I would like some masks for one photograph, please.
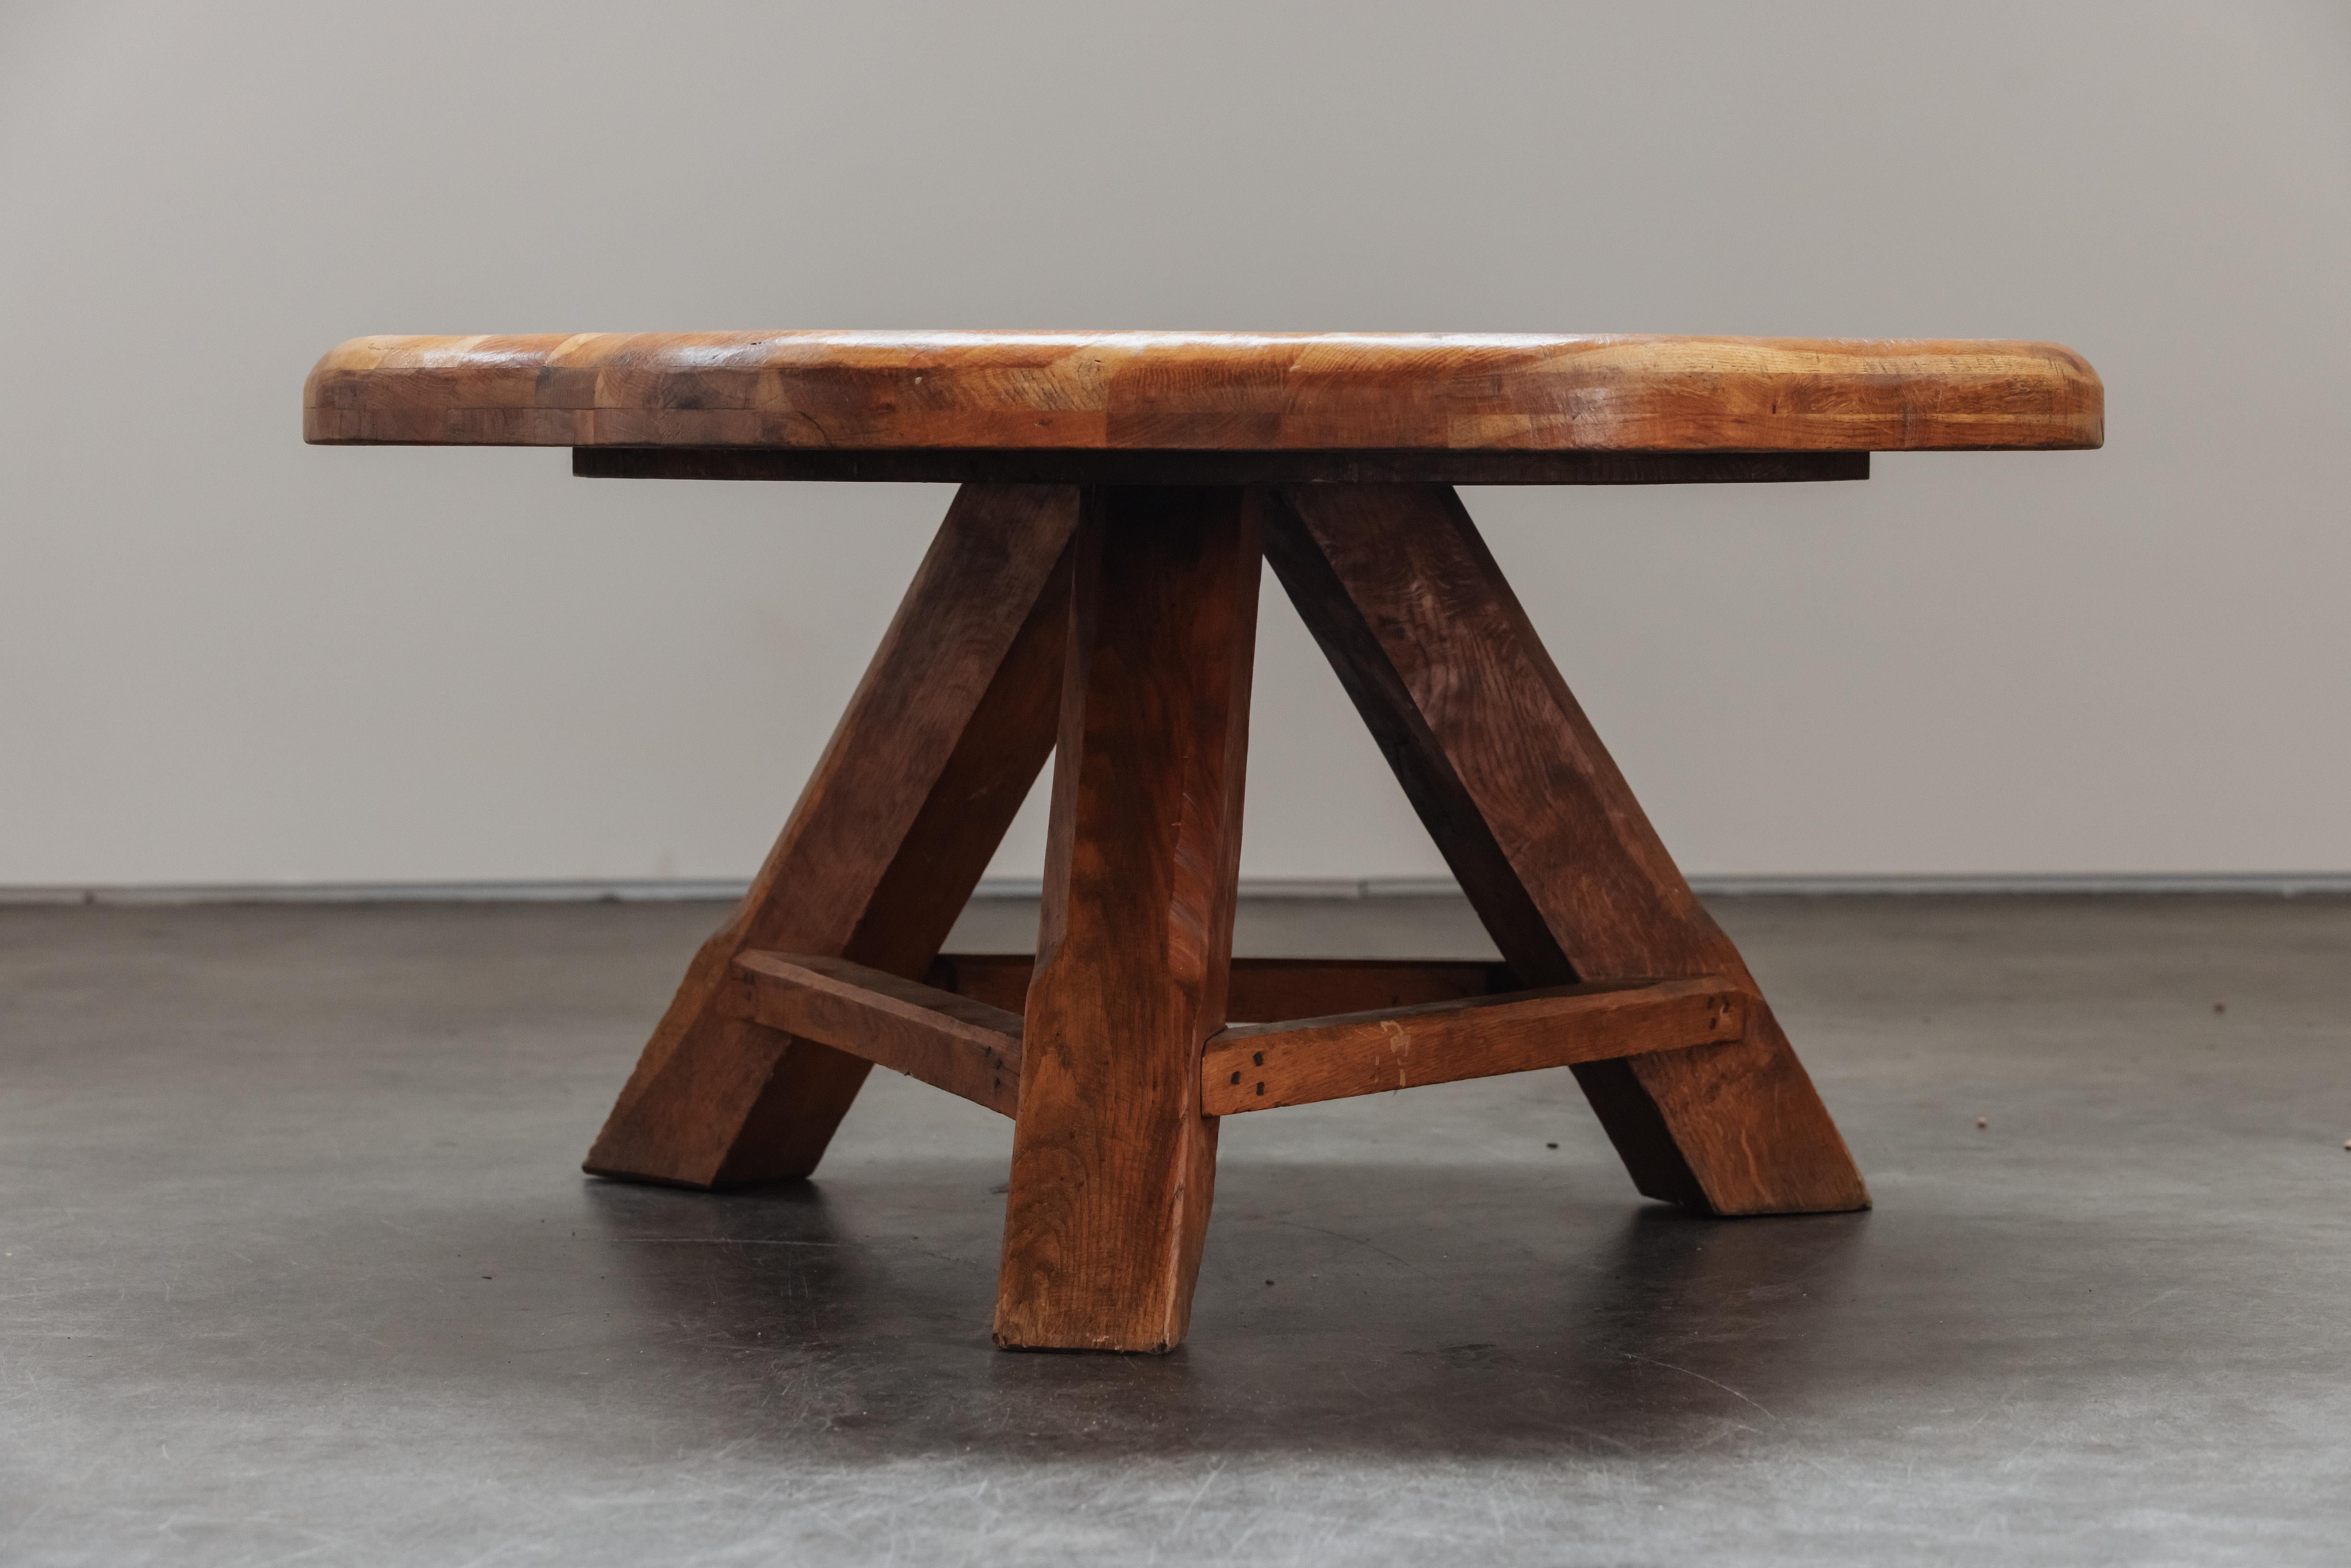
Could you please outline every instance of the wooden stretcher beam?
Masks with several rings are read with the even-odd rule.
[[[844,959],[751,950],[737,956],[735,967],[744,988],[737,1004],[741,1017],[752,1022],[902,1072],[1009,1116],[1017,1111],[1022,1028],[1020,1015]]]
[[[1218,1116],[1485,1076],[1736,1041],[1746,1028],[1748,997],[1737,983],[1717,976],[1686,980],[1607,982],[1554,988],[1280,1023],[1232,1026],[1209,1039],[1203,1061],[1203,1111]]]
[[[1252,1022],[1320,1017],[1435,1001],[1452,1000],[1521,989],[1524,985],[1506,964],[1487,960],[1236,957],[1231,964],[1228,1009],[1230,1019]],[[925,977],[929,985],[1016,1012],[1022,1009],[1033,967],[1033,956],[1027,954],[941,954]]]

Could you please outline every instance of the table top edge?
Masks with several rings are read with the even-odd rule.
[[[1841,339],[1505,334],[812,331],[362,338],[349,340],[320,358],[305,385],[305,438],[314,444],[739,447],[852,451],[925,449],[1528,452],[1761,452],[2095,449],[2104,442],[2103,382],[2082,356],[2061,343],[2020,340]]]

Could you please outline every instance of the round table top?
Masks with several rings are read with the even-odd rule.
[[[322,357],[305,385],[305,438],[311,442],[762,450],[797,452],[1584,454],[1815,453],[2097,447],[2103,437],[2103,383],[2082,357],[2056,343],[1999,340],[1785,340],[1720,337],[990,331],[782,331],[778,332],[356,338]]]

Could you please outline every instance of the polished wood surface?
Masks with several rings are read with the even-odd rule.
[[[1531,984],[1720,975],[1739,980],[1752,998],[1746,1035],[1739,1042],[1576,1066],[1578,1080],[1643,1193],[1719,1215],[1834,1211],[1867,1207],[1868,1193],[1837,1130],[1729,940],[1703,910],[1549,656],[1455,492],[1442,486],[1302,486],[1283,489],[1267,515],[1267,555],[1507,962]]]
[[[1602,982],[1458,999],[1278,1023],[1234,1025],[1209,1039],[1202,1060],[1203,1103],[1207,1114],[1220,1116],[1446,1082],[1738,1040],[1745,1027],[1748,997],[1738,984],[1712,977],[1693,980]]]
[[[1020,1014],[840,958],[756,951],[740,954],[735,963],[742,982],[739,1012],[759,1025],[890,1068],[1011,1117],[1017,1110],[1022,1025]]]
[[[1199,1063],[1205,1040],[1226,1023],[1265,497],[1263,490],[1106,488],[1089,491],[1074,552],[1069,662],[1052,788],[1038,956],[1026,1000],[1023,1061],[994,1334],[1003,1347],[1165,1352],[1184,1338],[1213,1192],[1217,1123],[1201,1113]]]
[[[958,448],[1011,451],[1784,452],[2094,447],[2103,439],[2103,386],[2086,361],[2060,344],[2002,340],[1816,340],[1595,335],[786,331],[352,339],[322,357],[305,386],[305,435],[310,442],[796,449],[842,452]]]
[[[584,1163],[593,1175],[697,1186],[740,1186],[809,1174],[868,1073],[868,1061],[762,1026],[726,1007],[737,956],[749,949],[842,956],[910,978],[927,969],[1051,749],[1059,710],[1067,621],[1067,546],[1078,519],[1077,492],[1047,487],[969,487],[959,493],[789,820],[736,914],[700,949]],[[745,691],[746,714],[757,715],[756,694]]]

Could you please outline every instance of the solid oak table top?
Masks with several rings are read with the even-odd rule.
[[[1721,337],[987,331],[786,331],[782,332],[356,338],[322,357],[305,385],[305,439],[322,444],[494,444],[813,454],[1381,453],[1393,455],[1689,454],[1865,454],[1872,451],[2092,448],[2103,441],[2103,383],[2082,357],[2058,344],[2010,340],[1782,340]]]

